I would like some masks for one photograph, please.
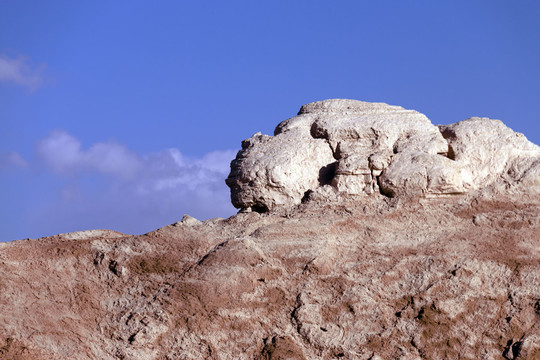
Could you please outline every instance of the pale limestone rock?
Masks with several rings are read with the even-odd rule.
[[[101,237],[105,237],[110,238],[127,236],[125,234],[118,232],[109,230],[99,229],[95,230],[86,230],[60,234],[58,236],[65,239],[70,240],[87,240],[92,238]]]
[[[522,135],[514,132],[499,121],[485,118],[474,118],[451,125],[435,127],[424,114],[397,106],[342,99],[333,99],[303,105],[297,116],[281,122],[276,128],[273,137],[257,134],[243,143],[243,148],[231,165],[231,173],[226,183],[230,186],[233,205],[239,208],[264,211],[296,205],[311,194],[319,199],[337,200],[336,194],[349,195],[384,195],[394,197],[425,197],[460,194],[489,187],[495,192],[514,191],[540,192],[540,149]],[[337,191],[329,191],[328,184]]]
[[[185,213],[181,220],[173,224],[173,226],[193,226],[198,225],[202,223],[201,221]]]
[[[452,194],[464,193],[465,189],[462,180],[462,169],[451,160],[445,157],[417,151],[407,151],[395,155],[392,162],[380,177],[380,186],[383,193],[392,196],[414,196]]]
[[[389,135],[367,136],[353,120],[354,130],[340,130],[336,124],[320,128],[328,138],[312,138],[313,123],[337,113],[352,116],[405,112],[396,107],[343,100],[334,100],[305,105],[300,115],[279,124],[274,137],[259,135],[247,140],[232,168],[237,172],[227,180],[237,191],[237,206],[278,208],[296,204],[306,187],[310,201],[268,213],[242,212],[227,219],[216,218],[200,222],[187,215],[179,222],[137,237],[99,230],[0,244],[0,355],[1,359],[240,359],[360,359],[540,359],[540,197],[538,192],[540,165],[537,147],[494,120],[476,119],[442,127],[442,138],[417,115],[408,136],[388,127]],[[333,164],[334,178],[322,181],[311,172],[328,166]],[[372,149],[367,141],[335,140],[352,134],[371,139]],[[379,182],[386,196],[378,195]],[[463,196],[447,196],[463,190]]]
[[[277,206],[289,206],[300,203],[306,192],[317,187],[325,181],[326,167],[335,161],[325,140],[312,138],[307,130],[300,128],[295,128],[273,137],[265,135],[257,134],[242,142],[242,148],[231,164],[231,172],[226,181],[231,188],[232,202],[235,207],[244,208],[251,208],[258,211],[265,211],[270,210]]]
[[[504,125],[501,121],[484,118],[474,117],[454,124],[439,126],[442,133],[448,142],[449,150],[449,155],[463,170],[463,176],[464,186],[469,189],[479,189],[505,179],[503,186],[507,189],[522,185],[526,187],[529,192],[540,192],[540,147],[528,141],[524,135],[513,131]]]

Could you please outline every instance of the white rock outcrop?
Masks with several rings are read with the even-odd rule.
[[[503,190],[515,191],[540,192],[540,147],[528,141],[523,134],[514,132],[500,121],[487,118],[474,117],[454,124],[438,126],[447,141],[449,148],[449,155],[462,169],[467,188],[479,189],[493,184]]]
[[[324,183],[328,166],[335,161],[330,148],[324,139],[317,139],[310,136],[309,132],[297,127],[278,136],[271,136],[256,134],[242,142],[242,149],[231,165],[231,172],[226,181],[231,188],[232,200],[233,205],[239,208],[251,208],[257,211],[266,211],[278,206],[286,206],[300,202],[306,191],[316,188]]]
[[[235,206],[269,213],[242,211],[228,218],[200,221],[186,214],[180,221],[142,235],[129,235],[107,230],[91,230],[0,244],[0,358],[25,360],[118,359],[254,360],[399,359],[498,359],[515,360],[540,359],[540,149],[496,120],[474,118],[451,125],[434,126],[423,114],[393,106],[348,100],[328,100],[303,106],[299,115],[278,125],[273,136],[257,134],[244,141],[227,179]],[[411,195],[415,201],[400,201]]]
[[[381,194],[388,196],[431,196],[459,194],[493,185],[498,190],[518,190],[526,186],[527,191],[540,192],[540,148],[526,139],[522,134],[516,133],[499,121],[485,118],[472,118],[452,125],[434,126],[424,114],[397,106],[342,99],[332,99],[303,105],[297,116],[282,122],[276,127],[274,136],[256,134],[242,143],[242,148],[231,164],[231,172],[226,181],[230,188],[233,205],[238,208],[265,211],[281,206],[287,207],[295,205],[314,192],[320,197],[333,198],[336,194],[359,195]]]

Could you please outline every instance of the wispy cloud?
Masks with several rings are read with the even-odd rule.
[[[28,167],[28,163],[19,153],[12,151],[5,153],[0,153],[0,170],[11,170],[23,168]]]
[[[80,141],[65,131],[58,130],[51,133],[37,143],[36,150],[37,156],[46,166],[50,170],[59,175],[80,175],[84,173],[98,173],[110,175],[117,178],[136,182],[140,189],[146,189],[143,191],[158,191],[181,186],[193,189],[210,184],[217,180],[221,182],[228,173],[230,161],[235,157],[235,151],[231,150],[209,152],[201,157],[195,158],[186,157],[177,148],[172,148],[161,151],[140,156],[126,147],[114,142],[92,144],[88,149],[83,149]]]
[[[122,145],[111,142],[107,143],[98,143],[93,145],[88,149],[84,151],[81,147],[81,142],[71,135],[63,131],[54,131],[47,137],[38,142],[37,147],[37,154],[51,170],[59,174],[65,175],[69,175],[81,172],[98,172],[112,175],[123,178],[130,178],[136,174],[140,169],[142,165],[142,161],[132,152]]]
[[[151,154],[144,159],[145,175],[141,184],[141,189],[147,189],[150,191],[159,191],[178,188],[180,187],[191,190],[202,190],[217,182],[221,185],[228,173],[230,161],[234,158],[235,152],[231,150],[211,152],[199,158],[185,158],[178,149],[172,148],[157,153]]]
[[[0,82],[7,82],[26,87],[32,91],[39,87],[43,82],[42,74],[44,69],[44,65],[36,66],[29,65],[29,58],[20,56],[16,58],[11,58],[0,53]]]
[[[84,148],[79,139],[64,131],[54,131],[36,144],[36,158],[42,168],[63,184],[54,201],[35,213],[33,221],[36,227],[42,226],[51,233],[94,228],[109,228],[130,233],[145,232],[178,220],[186,213],[201,219],[230,216],[236,211],[230,203],[229,190],[224,182],[229,170],[230,161],[235,157],[235,150],[213,151],[199,157],[184,156],[179,149],[173,148],[151,153],[139,155],[125,146],[114,142],[99,142]]]

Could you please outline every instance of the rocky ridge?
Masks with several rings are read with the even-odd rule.
[[[141,236],[96,230],[0,244],[0,359],[455,359],[540,359],[540,254],[539,148],[494,119],[474,118],[451,125],[434,127],[424,115],[394,106],[346,100],[329,100],[304,105],[297,116],[279,124],[273,137],[257,134],[243,142],[228,179],[233,203],[243,211],[229,218],[200,221],[186,215],[178,222]]]

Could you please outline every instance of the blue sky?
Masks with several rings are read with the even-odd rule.
[[[303,103],[332,98],[348,98],[399,105],[425,113],[435,124],[456,122],[475,115],[498,118],[539,145],[540,135],[537,107],[540,102],[540,8],[538,1],[238,1],[49,1],[1,0],[0,11],[0,241],[38,237],[79,230],[107,228],[137,235],[179,220],[185,212],[201,219],[235,214],[224,179],[241,141],[259,131],[270,135],[278,122],[294,115]]]

